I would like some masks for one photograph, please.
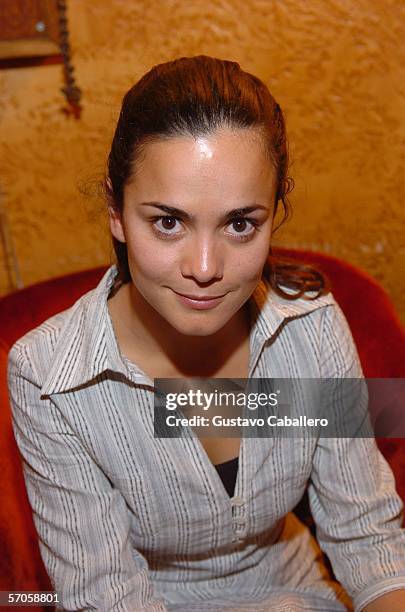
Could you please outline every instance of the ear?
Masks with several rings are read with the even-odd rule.
[[[109,220],[109,224],[112,235],[120,242],[126,243],[126,240],[123,226],[121,213],[113,206],[109,204],[108,208]]]

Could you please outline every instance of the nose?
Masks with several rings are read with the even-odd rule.
[[[222,278],[223,274],[224,256],[223,250],[214,237],[204,236],[192,240],[185,248],[182,259],[182,275],[185,277],[192,277],[200,283],[205,283],[213,280]]]

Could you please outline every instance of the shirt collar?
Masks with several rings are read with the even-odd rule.
[[[69,314],[60,332],[54,351],[52,365],[41,388],[41,395],[48,395],[68,391],[86,384],[100,376],[103,372],[110,371],[121,374],[131,381],[153,387],[153,383],[135,364],[131,364],[120,352],[107,306],[107,299],[117,274],[117,269],[114,264],[107,270],[96,288],[86,293],[68,310]],[[328,294],[314,300],[299,299],[289,300],[277,295],[271,287],[267,279],[263,277],[250,298],[249,303],[252,320],[251,339],[252,359],[256,361],[264,343],[273,337],[283,322],[295,317],[304,315],[326,305],[334,302],[332,295]]]
[[[117,274],[115,264],[106,271],[96,288],[86,293],[69,309],[67,318],[62,327],[54,350],[52,365],[41,388],[41,395],[49,395],[66,391],[79,387],[95,379],[101,374],[109,370],[123,375],[130,379],[135,377],[126,360],[121,356],[115,336],[107,304],[107,299]]]

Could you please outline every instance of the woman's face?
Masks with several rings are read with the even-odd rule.
[[[235,130],[226,128],[205,138],[179,137],[148,144],[135,176],[125,185],[123,211],[121,215],[110,208],[110,227],[115,238],[127,244],[129,266],[138,303],[159,313],[164,320],[179,332],[187,335],[206,336],[216,333],[239,311],[249,298],[260,280],[269,249],[275,194],[275,172],[265,153],[260,134],[253,129]],[[201,304],[184,301],[178,294],[201,297],[223,296],[208,308],[201,308]],[[234,212],[248,207],[250,212]]]

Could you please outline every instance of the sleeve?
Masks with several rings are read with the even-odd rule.
[[[335,575],[352,598],[355,612],[359,611],[376,598],[392,590],[405,588],[405,529],[401,529],[403,504],[396,491],[394,478],[391,468],[379,450],[374,437],[367,437],[349,437],[319,438],[313,458],[313,465],[308,488],[309,503],[316,526],[316,534],[320,546],[330,559]],[[321,377],[328,377],[357,379],[364,378],[356,348],[347,322],[339,306],[336,304],[325,309],[321,342]],[[333,407],[334,411],[342,410],[337,393]],[[359,410],[358,406],[345,405],[344,410]]]
[[[148,565],[146,559],[131,546],[130,529],[130,515],[122,495],[110,482],[64,419],[53,400],[40,394],[40,385],[35,380],[25,346],[18,348],[16,344],[9,353],[8,368],[8,383],[14,434],[22,457],[24,478],[38,536],[41,555],[55,591],[59,597],[58,610],[80,610],[165,612],[167,608],[161,599],[154,598],[151,584],[148,578]]]

